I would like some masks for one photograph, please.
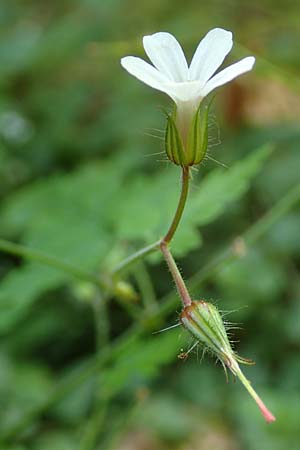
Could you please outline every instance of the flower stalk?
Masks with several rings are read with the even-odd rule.
[[[137,261],[141,260],[148,255],[159,249],[160,244],[160,240],[156,242],[140,249],[136,252],[132,254],[119,263],[112,271],[111,273],[113,276],[118,274],[130,268],[132,264],[136,263]]]
[[[167,243],[161,241],[160,248],[166,262],[170,271],[176,286],[179,295],[182,301],[184,306],[188,306],[193,302],[190,296],[187,288],[180,272],[172,255]]]
[[[177,208],[174,217],[168,230],[166,234],[162,240],[160,241],[167,245],[172,239],[177,229],[182,216],[187,199],[189,187],[189,180],[190,176],[189,171],[189,167],[182,167],[181,191],[181,192]]]
[[[258,406],[261,412],[267,423],[271,423],[275,421],[276,419],[275,417],[266,406],[262,400],[253,388],[250,382],[245,376],[241,370],[238,364],[237,363],[237,367],[235,369],[236,373],[235,374],[239,379],[247,390]]]
[[[178,267],[169,248],[169,244],[174,236],[179,224],[183,214],[184,209],[187,199],[189,187],[189,181],[190,175],[188,166],[182,166],[181,188],[181,192],[179,200],[174,217],[168,230],[164,237],[161,239],[159,247],[167,264],[176,286],[179,295],[181,299],[184,306],[187,306],[191,304],[192,300],[189,293]]]
[[[165,149],[169,160],[182,167],[182,181],[181,192],[177,208],[174,217],[166,234],[160,241],[136,253],[125,261],[125,267],[156,249],[160,249],[171,273],[183,305],[183,310],[180,316],[180,321],[196,340],[210,350],[221,362],[225,370],[229,368],[234,375],[238,377],[259,407],[267,422],[273,422],[275,418],[264,404],[240,369],[239,363],[249,363],[234,352],[232,348],[221,316],[216,307],[210,303],[203,301],[193,301],[169,248],[170,243],[175,234],[181,219],[187,199],[189,186],[189,167],[200,163],[206,155],[208,140],[208,115],[210,103],[203,102],[204,98],[211,92],[218,87],[225,84],[238,76],[251,70],[256,59],[251,56],[245,58],[215,74],[232,48],[232,32],[217,28],[210,31],[200,42],[190,64],[188,64],[181,46],[173,36],[168,33],[163,32],[144,37],[143,44],[146,52],[153,65],[137,57],[129,56],[121,59],[122,66],[131,74],[146,84],[169,95],[175,103],[173,114],[167,115],[167,123],[165,137]],[[124,263],[117,267],[117,272],[124,268]]]

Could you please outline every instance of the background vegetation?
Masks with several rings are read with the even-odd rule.
[[[0,250],[0,334],[0,448],[4,450],[153,450],[259,449],[292,450],[299,448],[300,430],[300,276],[300,212],[299,91],[300,53],[299,2],[274,0],[253,1],[145,0],[11,0],[1,2],[0,13]],[[258,58],[254,71],[219,91],[211,117],[209,157],[194,174],[189,204],[173,249],[196,298],[213,299],[222,310],[231,311],[228,319],[242,325],[233,335],[238,353],[257,362],[245,372],[278,419],[267,427],[252,400],[238,383],[227,382],[220,366],[210,359],[192,354],[185,362],[177,358],[182,348],[187,349],[189,342],[180,328],[153,336],[153,332],[176,322],[180,308],[168,271],[158,256],[141,263],[118,279],[113,297],[105,298],[88,273],[107,274],[123,257],[158,238],[168,225],[179,192],[178,169],[167,164],[163,153],[163,108],[171,105],[167,98],[134,80],[120,68],[119,59],[126,54],[143,55],[141,36],[163,29],[177,35],[190,57],[203,34],[217,25],[234,31],[236,44],[228,62],[253,53]],[[12,247],[7,241],[31,248]]]

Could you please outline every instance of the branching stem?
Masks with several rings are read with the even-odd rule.
[[[146,256],[154,251],[159,249],[160,244],[160,240],[156,242],[139,250],[128,257],[122,261],[115,267],[111,273],[115,275],[122,272],[136,262],[142,259]]]
[[[160,240],[154,243],[139,250],[128,257],[117,265],[112,272],[112,276],[122,272],[126,270],[133,264],[138,261],[142,259],[149,254],[157,250],[161,249],[161,243],[167,244],[171,241],[177,229],[183,213],[187,198],[189,186],[189,167],[182,167],[182,177],[181,192],[177,208],[174,216],[170,226],[167,232],[164,237]]]
[[[168,245],[171,241],[177,229],[183,213],[187,198],[189,185],[189,167],[182,167],[182,177],[181,192],[177,208],[169,229],[162,239],[154,243],[139,250],[122,261],[117,265],[111,273],[112,277],[128,269],[133,264],[142,259],[149,254],[157,250],[161,250],[170,270],[175,282],[178,292],[181,297],[184,304],[190,304],[190,298],[188,292],[175,261],[170,252]],[[94,283],[107,292],[111,291],[112,284],[101,279],[95,275],[80,269],[55,257],[49,255],[40,251],[25,246],[0,239],[0,250],[4,251],[11,254],[18,255],[32,261],[36,261],[70,274],[80,279]]]
[[[185,307],[189,305],[193,302],[192,301],[187,288],[179,270],[169,248],[167,244],[162,241],[160,248],[166,262],[173,278],[179,295]]]
[[[176,211],[174,217],[168,230],[166,234],[162,239],[160,243],[160,249],[162,253],[170,271],[173,278],[179,295],[182,301],[184,306],[190,305],[192,301],[187,288],[170,250],[169,245],[177,229],[181,219],[187,199],[189,186],[189,167],[182,167],[182,180],[181,193]]]
[[[111,361],[132,343],[142,336],[150,322],[144,321],[134,323],[130,329],[117,339],[109,343],[107,347],[102,348],[101,353],[89,359],[85,365],[81,366],[80,370],[74,371],[71,375],[62,377],[60,381],[56,384],[54,391],[47,395],[43,401],[33,407],[17,420],[15,424],[8,426],[1,436],[1,444],[15,438],[36,420],[39,416],[61,400],[71,392],[75,390],[91,377],[98,373],[101,368]],[[243,233],[241,237],[251,246],[264,236],[266,232],[296,205],[300,202],[300,182],[282,198],[269,210],[265,214],[260,220]],[[198,287],[226,263],[227,264],[238,258],[237,253],[232,251],[231,245],[227,249],[217,256],[205,267],[196,273],[189,282],[189,286]],[[153,311],[151,319],[151,329],[155,328],[161,320],[174,310],[175,302],[174,294],[170,293],[161,303],[158,311]],[[149,327],[147,330],[149,334]]]

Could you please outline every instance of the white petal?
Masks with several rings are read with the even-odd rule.
[[[191,80],[198,80],[205,84],[207,80],[211,77],[220,66],[231,49],[233,44],[232,41],[232,33],[223,29],[215,28],[207,33],[205,37],[200,42],[193,57],[189,70]]]
[[[176,103],[183,102],[188,102],[192,101],[193,102],[197,101],[200,97],[202,93],[202,85],[197,80],[192,82],[188,82],[174,83],[169,82],[166,86],[166,88],[168,91],[168,95],[170,95]]]
[[[164,32],[161,32],[148,36],[143,37],[143,44],[146,52],[149,58],[157,69],[167,76],[170,81],[175,81],[179,82],[188,80],[188,67],[185,56],[181,47],[175,37],[168,33]]]
[[[140,58],[131,56],[128,56],[121,59],[121,64],[129,73],[137,78],[141,81],[150,86],[154,88],[165,92],[163,85],[167,83],[168,79],[155,68]]]
[[[218,87],[225,84],[235,78],[242,74],[251,70],[255,62],[255,58],[252,56],[245,58],[234,64],[226,68],[213,77],[209,80],[201,91],[203,97],[209,94],[213,90]]]

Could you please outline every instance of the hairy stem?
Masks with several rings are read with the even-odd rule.
[[[160,248],[170,271],[174,280],[178,293],[183,302],[184,306],[186,306],[190,305],[192,301],[184,281],[179,270],[173,257],[167,244],[163,242],[162,241]]]
[[[189,167],[182,167],[182,178],[181,193],[177,208],[174,217],[170,226],[166,234],[162,240],[162,242],[166,243],[170,243],[177,229],[183,213],[187,198],[189,186]]]
[[[170,271],[173,278],[179,295],[182,301],[184,306],[190,305],[192,301],[184,281],[168,246],[174,235],[177,229],[181,219],[187,199],[189,186],[189,167],[182,167],[182,176],[181,193],[176,211],[174,217],[168,230],[166,234],[162,239],[160,243],[160,249],[162,253]]]
[[[158,241],[154,243],[139,250],[128,257],[122,261],[115,267],[111,273],[114,275],[119,273],[127,269],[133,264],[146,256],[154,251],[159,249],[160,241]]]
[[[144,334],[145,328],[149,334],[149,321],[140,321],[134,323],[129,330],[124,333],[118,338],[102,349],[100,354],[90,358],[83,367],[72,372],[69,376],[65,375],[58,381],[53,391],[38,405],[34,406],[15,422],[16,423],[6,428],[0,439],[1,443],[6,442],[14,438],[28,427],[42,414],[96,374],[108,363],[121,353],[134,341]],[[240,236],[245,240],[248,245],[252,245],[258,241],[268,230],[299,202],[300,198],[300,183],[298,183],[263,216],[259,221],[254,224]],[[198,287],[226,263],[238,258],[238,254],[232,250],[232,246],[229,246],[226,250],[214,258],[204,268],[199,271],[189,280],[188,285],[194,287]],[[173,292],[163,299],[158,310],[153,312],[150,328],[154,330],[158,323],[171,312],[176,304],[176,298]]]
[[[189,167],[182,167],[182,177],[181,192],[177,208],[174,216],[170,226],[166,234],[162,239],[139,250],[121,262],[116,266],[112,272],[113,275],[122,272],[126,270],[133,264],[146,256],[154,251],[160,249],[161,242],[169,243],[172,239],[177,229],[183,213],[187,198],[189,185]]]
[[[164,237],[159,241],[151,245],[140,250],[127,258],[115,267],[112,273],[116,274],[128,268],[129,266],[155,250],[160,249],[166,261],[175,283],[179,295],[184,305],[188,305],[191,304],[191,299],[186,286],[174,259],[168,247],[168,245],[171,241],[179,225],[185,206],[188,194],[190,173],[189,175],[189,167],[182,167],[181,192],[178,204],[173,219],[169,228]]]
[[[236,375],[240,380],[258,406],[262,414],[267,422],[270,423],[276,420],[276,419],[253,388],[250,382],[245,376],[239,367],[240,366],[237,366],[236,373]]]

